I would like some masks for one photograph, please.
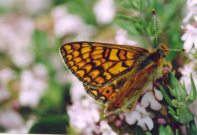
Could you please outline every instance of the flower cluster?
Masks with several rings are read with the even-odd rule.
[[[187,0],[187,14],[183,20],[183,24],[182,29],[184,30],[184,34],[182,35],[182,39],[184,42],[184,47],[188,53],[189,51],[194,52],[197,49],[197,1],[193,0]],[[194,48],[194,51],[193,50],[192,48]]]

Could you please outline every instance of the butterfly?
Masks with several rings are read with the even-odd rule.
[[[164,44],[160,45],[157,49],[150,51],[141,47],[122,45],[94,42],[72,42],[64,44],[60,48],[60,52],[64,62],[68,68],[83,84],[87,93],[97,101],[107,104],[106,111],[111,112],[122,109],[123,110],[128,108],[132,109],[137,102],[142,92],[142,88],[153,73],[162,66],[163,61],[166,56],[168,52],[168,47]]]

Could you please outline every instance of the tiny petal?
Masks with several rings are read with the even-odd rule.
[[[102,133],[102,135],[116,135],[118,134],[114,132],[106,121],[101,121],[100,124],[100,129]]]
[[[147,107],[149,106],[150,102],[148,100],[148,95],[149,97],[148,93],[150,92],[148,92],[142,97],[141,101],[141,105],[146,108]]]
[[[163,125],[166,124],[166,120],[163,118],[158,118],[158,120],[157,120],[159,124]]]
[[[142,121],[139,121],[138,125],[142,126],[143,129],[147,129],[145,128],[143,127],[146,127],[148,128],[148,130],[152,130],[154,126],[153,122],[151,118],[147,116],[144,117],[140,120]]]
[[[194,48],[197,48],[196,35],[197,37],[197,28],[196,27],[189,24],[185,26],[186,31],[185,32],[182,36],[181,38],[184,42],[184,49],[185,47],[186,51],[190,51],[192,48],[194,44]]]
[[[128,112],[130,113],[126,112],[125,114],[125,118],[126,122],[130,125],[132,125],[141,119],[140,113],[136,111],[132,111],[134,112]]]
[[[136,111],[140,112],[138,113],[145,115],[143,116],[147,116],[152,115],[150,113],[146,111],[146,110],[142,105],[138,104],[136,107]]]
[[[145,107],[147,107],[150,103],[150,107],[154,110],[160,110],[161,109],[161,105],[155,98],[152,91],[148,92],[147,92],[143,97],[141,101],[142,106]]]
[[[115,126],[117,127],[121,127],[123,123],[122,122],[121,120],[116,120],[114,123]]]
[[[155,89],[154,88],[154,92],[156,99],[160,101],[163,100],[163,96],[161,92],[159,90]]]
[[[138,121],[137,125],[140,126],[143,130],[147,130],[147,128],[144,122],[141,120],[142,121]]]

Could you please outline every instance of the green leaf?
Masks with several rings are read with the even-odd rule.
[[[170,87],[171,85],[172,89],[170,89],[170,91],[173,96],[175,96],[175,98],[179,101],[183,101],[184,103],[186,96],[187,98],[187,94],[185,89],[184,88],[179,82],[174,75],[175,74],[170,73],[170,77],[169,75],[170,79]]]
[[[129,0],[121,0],[121,1],[117,1],[117,2],[120,2],[120,3],[124,8],[131,8],[131,7],[134,8],[133,2]],[[119,4],[119,3],[118,4]]]
[[[174,99],[173,98],[172,103],[176,108],[184,108],[186,106],[184,102],[182,102]]]
[[[147,135],[152,135],[152,133],[148,131],[144,134]]]
[[[187,124],[186,129],[187,135],[197,135],[197,127],[194,120],[193,120],[191,121],[190,121],[188,125]]]
[[[164,126],[160,126],[159,129],[159,135],[174,135],[172,130],[170,126],[169,125],[165,127]]]
[[[138,23],[137,19],[133,19],[126,17],[128,16],[121,15],[117,15],[117,17],[115,19],[115,23],[117,24],[124,29],[127,30],[130,35],[134,36],[138,35],[136,36],[139,36],[139,33],[136,28],[136,24]]]
[[[143,131],[141,127],[137,126],[135,130],[135,135],[146,135],[144,131]]]
[[[168,105],[172,106],[173,108],[174,106],[173,104],[172,101],[168,95],[165,91],[163,87],[161,86],[160,85],[160,90],[162,94],[164,97],[164,98]]]
[[[176,134],[174,135],[180,135],[180,133],[178,129],[176,129]]]
[[[192,121],[194,117],[193,116],[191,112],[190,112],[188,108],[183,108],[179,109],[179,113],[178,111],[179,115],[179,122],[183,124],[187,124],[191,121]]]
[[[51,114],[49,115],[58,114],[64,114],[66,112],[65,107],[71,102],[70,95],[70,90],[71,84],[69,83],[67,83],[63,86],[56,83],[55,80],[51,80],[51,82],[49,82],[50,85],[48,89],[44,94],[40,102],[39,107],[35,110],[37,114],[42,115]],[[43,109],[40,109],[41,108]]]
[[[196,99],[197,93],[196,87],[193,79],[192,74],[190,74],[191,83],[192,87],[191,91],[187,99],[188,99],[188,102],[191,103]]]
[[[38,134],[36,133],[43,134],[66,134],[66,129],[68,125],[69,121],[68,123],[68,116],[64,115],[66,116],[48,116],[41,119],[32,126],[29,132],[29,133]]]
[[[169,106],[168,107],[169,112],[168,110],[168,112],[173,119],[177,121],[179,121],[179,118],[176,112]]]
[[[95,2],[95,0],[67,0],[66,6],[71,13],[76,14],[82,17],[86,22],[86,23],[95,25],[96,23],[96,18],[93,11],[93,6]]]

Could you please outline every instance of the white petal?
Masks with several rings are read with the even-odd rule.
[[[140,120],[142,121],[138,121],[137,125],[139,125],[143,130],[147,130],[147,128],[144,122],[145,121]]]
[[[140,113],[136,111],[132,111],[134,112],[126,112],[125,114],[125,118],[126,122],[130,125],[132,125],[137,122],[137,121],[141,119]]]
[[[181,38],[181,40],[186,41],[189,35],[187,34],[189,33],[184,33]]]
[[[192,47],[193,45],[193,41],[191,36],[189,34],[188,37],[184,43],[184,48],[187,50],[185,51],[189,51]]]
[[[136,110],[137,111],[141,114],[145,116],[146,115],[152,115],[150,113],[146,111],[146,110],[142,105],[138,104],[137,103]]]
[[[102,133],[102,135],[116,135],[118,134],[114,132],[106,121],[102,120],[100,123],[100,129]]]
[[[23,126],[24,122],[22,116],[17,112],[9,108],[4,109],[6,108],[3,109],[5,110],[1,110],[0,113],[0,125],[5,128],[8,129],[19,128]]]
[[[155,98],[155,96],[154,96],[152,91],[150,91],[146,93],[143,97],[141,101],[141,103],[143,107],[147,107],[149,104],[150,106],[153,110],[160,110],[161,109],[161,105]]]
[[[163,96],[161,92],[159,90],[155,89],[154,90],[155,97],[158,98],[156,99],[160,101],[163,100]]]
[[[146,108],[147,107],[149,106],[150,102],[147,100],[149,100],[148,97],[148,92],[142,97],[141,101],[141,105]]]
[[[148,127],[148,130],[152,130],[154,126],[152,119],[149,117],[147,116],[141,119],[142,123],[143,123],[147,126],[145,127]]]

